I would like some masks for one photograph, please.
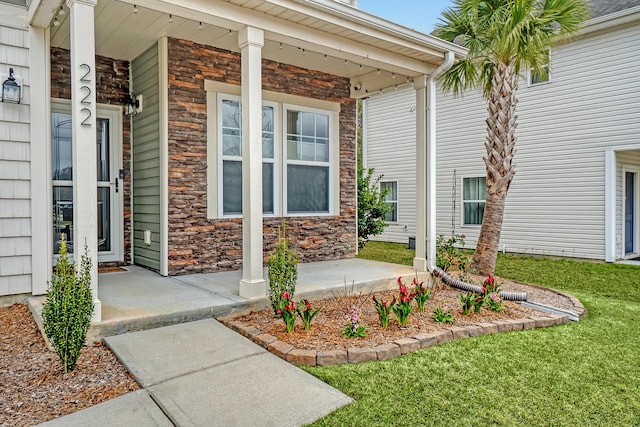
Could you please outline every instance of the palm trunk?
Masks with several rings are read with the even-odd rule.
[[[517,99],[516,94],[518,77],[512,64],[497,64],[488,101],[487,136],[485,144],[487,156],[483,158],[486,166],[487,180],[487,197],[481,230],[477,243],[472,265],[479,275],[492,275],[494,271],[499,244],[507,193],[515,172],[515,166],[512,162],[515,152],[517,117],[516,113]]]

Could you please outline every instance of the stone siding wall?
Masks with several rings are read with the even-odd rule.
[[[240,58],[239,54],[184,40],[168,39],[169,107],[169,274],[223,271],[242,268],[242,219],[207,219],[207,178],[206,95],[203,81],[210,80],[239,85],[241,78]],[[306,97],[332,101],[341,104],[340,123],[340,215],[327,217],[287,217],[288,233],[303,262],[337,259],[355,256],[356,246],[356,103],[349,95],[349,79],[267,60],[263,60],[263,89]],[[272,250],[281,218],[264,218],[264,242],[265,256]]]
[[[96,103],[123,106],[129,93],[129,75],[130,71],[129,62],[104,57],[96,56]],[[121,185],[123,197],[123,206],[122,219],[124,223],[124,264],[131,264],[131,211],[130,207],[131,183],[130,169],[131,159],[130,119],[122,115],[122,145],[123,167],[125,171],[125,178]],[[51,98],[66,99],[71,99],[70,51],[58,48],[51,48]],[[102,263],[99,265],[104,266],[118,263]]]

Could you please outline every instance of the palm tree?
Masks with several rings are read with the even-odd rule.
[[[516,95],[520,73],[529,69],[543,74],[548,64],[548,51],[551,45],[575,35],[588,15],[588,8],[585,0],[453,0],[453,7],[445,9],[434,33],[439,37],[454,42],[469,49],[468,55],[457,63],[441,77],[443,89],[459,93],[472,88],[481,88],[487,101],[488,112],[485,162],[487,179],[487,194],[483,221],[474,256],[472,266],[481,275],[492,275],[495,267],[507,193],[515,172],[513,158],[515,154],[517,118],[516,112],[517,100]]]

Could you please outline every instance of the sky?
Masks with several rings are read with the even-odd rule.
[[[440,15],[442,10],[452,4],[452,0],[359,0],[359,8],[362,10],[418,31],[429,34],[432,30]]]

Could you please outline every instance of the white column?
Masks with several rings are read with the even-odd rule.
[[[615,262],[617,256],[616,251],[616,181],[617,176],[616,165],[616,152],[608,149],[605,153],[605,262]]]
[[[101,304],[98,298],[97,253],[97,181],[96,148],[95,42],[94,25],[94,10],[97,0],[66,0],[70,13],[71,94],[72,102],[73,189],[74,205],[73,239],[75,260],[79,263],[86,243],[88,250],[88,254],[92,261],[91,278],[91,288],[95,305],[93,322],[101,322]]]
[[[32,262],[32,294],[37,295],[47,293],[47,281],[51,279],[52,265],[52,195],[51,179],[50,100],[50,51],[49,42],[50,34],[49,29],[38,27],[30,27],[30,100],[31,166]]]
[[[266,282],[263,276],[263,216],[262,193],[262,120],[261,49],[264,44],[264,35],[262,30],[251,27],[245,27],[239,33],[239,46],[241,50],[242,154],[242,162],[243,238],[243,275],[239,288],[239,296],[247,298],[257,298],[266,296]]]
[[[428,267],[427,260],[427,249],[426,245],[427,229],[427,205],[426,201],[427,193],[427,105],[427,76],[422,76],[414,78],[414,84],[416,95],[416,201],[416,236],[415,245],[416,251],[413,266],[416,271],[427,271]]]

